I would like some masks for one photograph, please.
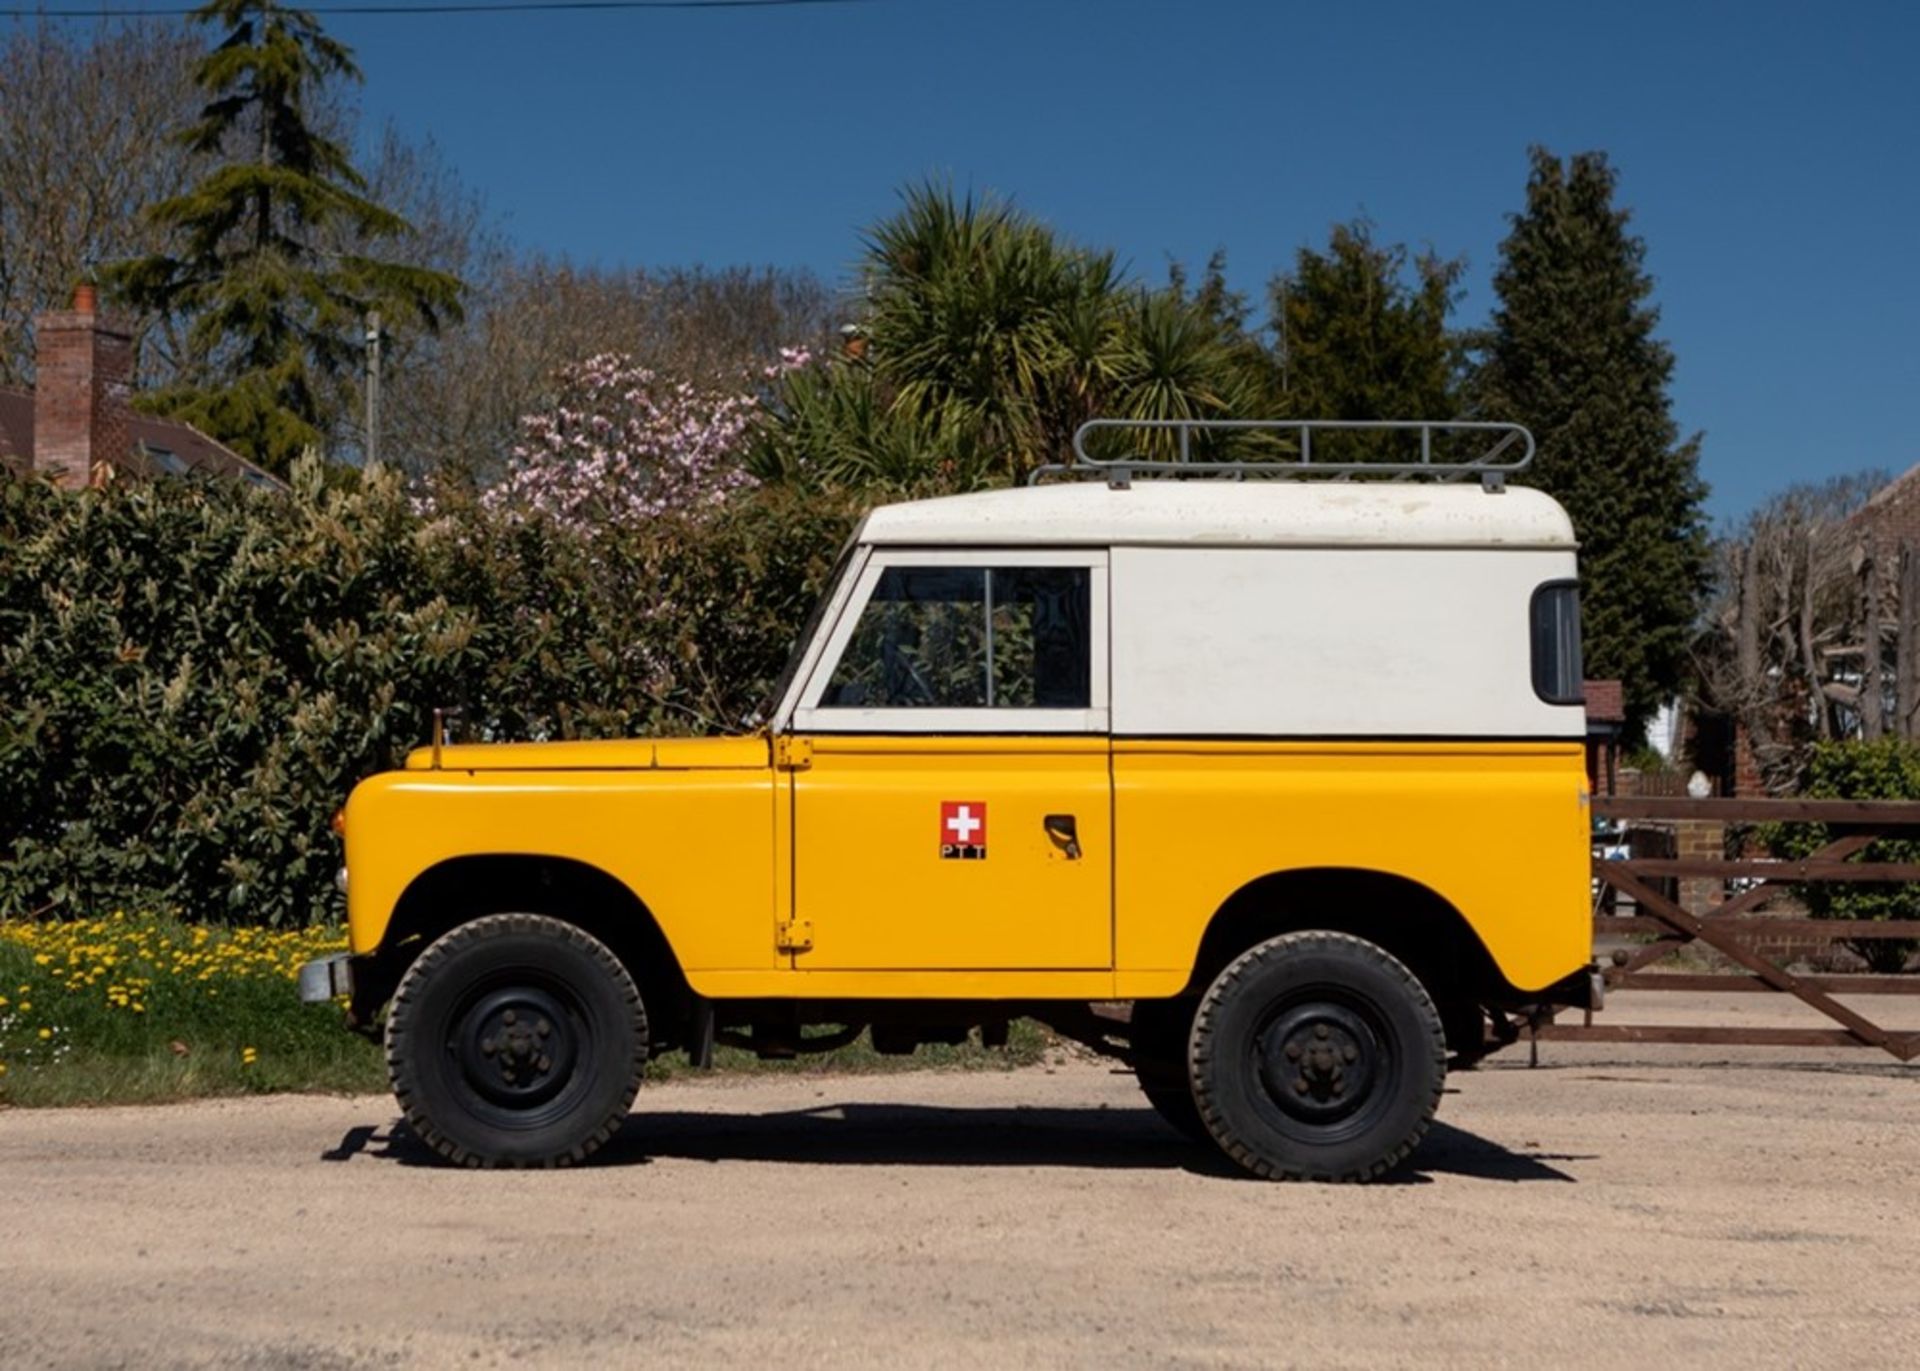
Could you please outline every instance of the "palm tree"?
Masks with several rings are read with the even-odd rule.
[[[1245,412],[1253,377],[1220,314],[1174,288],[1152,291],[1127,281],[1110,253],[1074,246],[1043,224],[993,197],[957,199],[949,188],[921,184],[906,190],[900,210],[867,233],[862,268],[864,303],[861,352],[786,381],[755,450],[754,467],[769,479],[963,488],[1020,481],[1042,464],[1068,460],[1073,431],[1089,417],[1228,417]]]

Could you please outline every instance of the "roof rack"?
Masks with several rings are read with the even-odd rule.
[[[1117,487],[1129,484],[1136,476],[1215,477],[1324,477],[1339,480],[1368,475],[1453,481],[1477,478],[1488,491],[1504,490],[1506,477],[1527,467],[1535,455],[1535,439],[1525,427],[1514,423],[1475,421],[1346,421],[1340,420],[1094,419],[1080,425],[1073,438],[1074,461],[1044,465],[1031,474],[1030,484],[1055,476],[1104,478]],[[1360,461],[1316,461],[1313,456],[1315,435],[1358,432],[1419,434],[1419,462]],[[1292,460],[1197,460],[1192,457],[1192,438],[1195,433],[1272,433],[1292,436],[1299,456]],[[1090,455],[1085,445],[1090,435],[1109,431],[1174,433],[1179,457],[1171,460],[1142,457],[1101,458]],[[1484,434],[1489,446],[1468,461],[1440,462],[1432,460],[1435,434]]]

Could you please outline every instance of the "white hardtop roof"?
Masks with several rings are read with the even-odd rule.
[[[1573,548],[1576,540],[1568,515],[1549,495],[1520,487],[1492,493],[1475,484],[1203,480],[1141,480],[1119,489],[1091,480],[967,494],[877,507],[866,517],[858,541],[879,546],[1053,546],[1074,545],[1315,546]]]

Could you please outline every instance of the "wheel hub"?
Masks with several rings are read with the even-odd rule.
[[[1367,1100],[1378,1070],[1379,1049],[1376,1037],[1358,1015],[1337,1004],[1315,1003],[1294,1008],[1277,1017],[1257,1038],[1261,1082],[1272,1100],[1285,1114],[1307,1123],[1330,1124],[1350,1116]]]
[[[493,992],[476,1002],[464,1015],[455,1036],[455,1046],[467,1083],[486,1099],[511,1108],[530,1108],[551,1099],[569,1079],[577,1050],[570,1019],[554,996],[536,987],[514,987]]]

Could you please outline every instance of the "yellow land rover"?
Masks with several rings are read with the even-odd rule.
[[[857,531],[779,686],[764,729],[742,737],[432,746],[354,789],[343,817],[352,954],[304,969],[303,996],[349,995],[353,1019],[383,1026],[394,1091],[416,1134],[453,1162],[545,1166],[584,1159],[627,1118],[650,1054],[679,1047],[704,1062],[718,1040],[781,1057],[869,1032],[878,1051],[1004,1035],[1024,1015],[1132,1064],[1148,1101],[1173,1125],[1263,1178],[1370,1179],[1409,1155],[1434,1115],[1448,1062],[1483,1053],[1508,1015],[1551,1004],[1590,1005],[1589,830],[1573,528],[1545,494],[1506,485],[1533,445],[1510,425],[1407,425],[1423,460],[1350,466],[1314,458],[1346,424],[1288,423],[1291,461],[1217,464],[1083,458],[1052,483],[875,508]],[[1432,460],[1436,432],[1486,433],[1494,449],[1464,464]],[[1209,426],[1177,423],[1180,452]]]

